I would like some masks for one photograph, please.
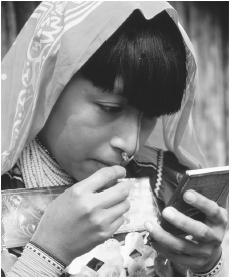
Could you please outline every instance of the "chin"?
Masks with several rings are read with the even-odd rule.
[[[75,180],[76,179],[77,181],[81,181],[87,178],[97,171],[98,170],[80,169],[82,170],[78,170],[74,172],[76,173],[72,174]]]
[[[92,160],[84,163],[83,164],[80,168],[79,168],[74,171],[78,173],[76,174],[74,174],[74,178],[79,181],[83,180],[87,178],[93,174],[97,171],[105,167],[108,167],[105,164]]]

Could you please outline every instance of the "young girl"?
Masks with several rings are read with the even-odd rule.
[[[152,247],[164,258],[169,270],[161,271],[165,264],[156,267],[156,272],[150,272],[162,276],[224,276],[221,246],[227,222],[226,211],[215,203],[194,191],[189,191],[184,194],[184,200],[207,215],[206,223],[199,222],[185,216],[173,208],[164,208],[177,183],[176,172],[181,172],[188,168],[198,168],[202,166],[202,156],[196,143],[191,114],[195,88],[196,66],[191,44],[179,22],[175,11],[169,4],[161,2],[44,2],[35,11],[4,59],[2,69],[2,173],[2,184],[4,189],[22,187],[30,188],[51,186],[72,185],[49,205],[29,243],[25,247],[21,256],[12,268],[6,270],[6,276],[60,276],[73,259],[80,256],[110,238],[124,222],[124,214],[130,209],[127,199],[131,187],[129,183],[117,183],[117,180],[126,176],[131,177],[149,176],[156,200],[162,209],[162,216],[177,227],[189,234],[192,239],[180,238],[165,231],[156,223],[146,222],[146,229],[152,238]],[[158,118],[162,118],[164,142],[170,152],[165,152],[157,148],[157,144],[146,145],[147,139],[152,132]],[[122,269],[119,274],[126,274]]]

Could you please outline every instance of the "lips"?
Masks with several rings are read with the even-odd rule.
[[[120,165],[122,163],[120,162],[115,162],[100,160],[94,159],[95,162],[102,165],[102,166],[107,167],[116,165]]]

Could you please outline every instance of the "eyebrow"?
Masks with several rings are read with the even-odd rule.
[[[113,90],[103,89],[99,87],[95,87],[99,89],[95,91],[94,92],[93,94],[95,95],[99,95],[98,94],[110,97],[117,97],[122,101],[126,101],[126,98],[123,91],[121,90]]]

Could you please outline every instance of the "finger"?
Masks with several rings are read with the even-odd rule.
[[[112,187],[107,189],[100,193],[96,194],[98,206],[105,209],[105,208],[109,208],[125,200],[129,195],[130,190],[132,187],[132,183],[128,181],[127,182],[119,183],[118,183]]]
[[[227,222],[227,214],[226,210],[221,207],[215,202],[193,190],[187,190],[183,196],[184,200],[190,205],[198,209],[206,215],[210,221],[217,223],[222,224],[226,226]]]
[[[108,209],[103,210],[104,217],[105,217],[110,224],[111,224],[126,213],[127,213],[130,207],[130,204],[128,200],[126,200]]]
[[[125,221],[125,218],[122,216],[118,218],[110,225],[110,230],[109,237],[113,236],[116,231],[122,226]]]
[[[149,222],[145,224],[145,226],[150,235],[157,243],[163,247],[167,248],[170,251],[174,253],[181,254],[185,254],[189,255],[191,254],[195,255],[200,252],[199,251],[200,246],[196,244],[195,244],[191,241],[189,241],[179,238],[176,237],[164,230],[159,224],[155,223],[149,223]]]
[[[215,236],[212,229],[210,227],[203,223],[199,221],[197,221],[191,218],[176,210],[175,208],[171,207],[166,207],[162,212],[163,217],[169,222],[173,225],[182,230],[186,233],[191,235],[196,239],[194,240],[206,242],[211,241],[215,239]]]
[[[77,183],[72,187],[74,192],[78,193],[84,191],[96,192],[96,191],[101,189],[108,185],[108,184],[112,182],[116,182],[118,178],[124,178],[126,174],[126,170],[123,167],[116,165],[117,166],[105,167],[99,170],[92,175],[82,181],[78,183]]]
[[[167,247],[162,245],[153,239],[151,241],[151,245],[153,246],[155,250],[165,249],[165,252],[170,253],[171,253],[174,255],[184,255],[189,257],[190,256],[194,256],[194,255],[199,258],[210,258],[210,257],[214,255],[212,254],[218,251],[218,248],[213,246],[209,244],[199,244],[199,245],[196,250],[197,250],[197,253],[185,253],[175,252]],[[163,253],[164,252],[160,251],[161,252]]]
[[[176,264],[180,264],[190,268],[197,269],[199,269],[204,266],[207,262],[207,257],[203,256],[194,256],[177,254],[173,252],[170,252],[169,250],[158,243],[157,242],[153,242],[154,249],[159,253],[164,255],[163,256]]]
[[[110,238],[112,237],[117,230],[121,227],[125,220],[123,216],[118,217],[115,221],[113,221],[110,225],[109,223],[109,228],[108,228],[104,231],[101,232],[101,237],[105,239]]]

